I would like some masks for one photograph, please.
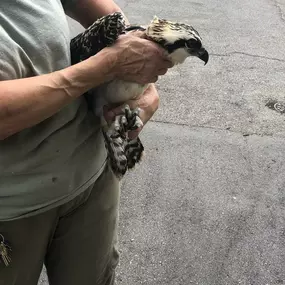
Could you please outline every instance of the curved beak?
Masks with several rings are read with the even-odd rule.
[[[209,55],[206,49],[205,48],[201,48],[198,52],[197,56],[199,56],[197,57],[205,62],[205,66],[206,65],[209,59]]]

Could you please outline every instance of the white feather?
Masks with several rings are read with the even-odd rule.
[[[137,98],[146,90],[149,85],[148,84],[144,85],[126,81],[115,79],[96,88],[94,96],[95,100],[93,102],[93,110],[95,110],[95,114],[100,117],[102,116],[103,105],[114,104],[123,104],[130,100]]]
[[[169,55],[170,58],[173,63],[173,64],[177,65],[175,64],[180,64],[184,62],[186,58],[190,56],[188,52],[183,48],[180,48],[176,50]]]
[[[98,93],[99,95],[104,97],[107,102],[113,104],[126,102],[126,101],[137,98],[138,96],[142,94],[147,87],[149,85],[144,85],[116,79],[112,81],[103,85],[98,88]]]

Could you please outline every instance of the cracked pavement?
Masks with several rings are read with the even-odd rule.
[[[285,5],[284,0],[282,3],[281,0],[277,1],[279,0],[274,0],[273,3],[274,1],[274,5],[278,10],[281,18],[285,23],[285,19],[284,12]]]
[[[117,285],[133,285],[137,284],[162,285],[198,284],[203,285],[272,285],[285,284],[285,115],[266,107],[268,100],[285,101],[285,4],[283,0],[220,1],[208,0],[173,0],[120,0],[118,2],[132,23],[147,24],[154,15],[191,24],[199,31],[210,54],[210,62],[205,66],[197,59],[188,59],[184,64],[169,71],[157,84],[161,98],[160,108],[140,136],[146,148],[146,157],[136,170],[129,173],[123,184],[121,199],[120,243],[121,257],[117,280]],[[72,34],[76,34],[80,29],[71,21]],[[44,273],[39,284],[47,284]]]

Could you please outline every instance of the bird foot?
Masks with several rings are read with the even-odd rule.
[[[131,110],[127,104],[124,108],[124,114],[116,116],[115,120],[109,127],[106,132],[103,131],[105,139],[105,144],[108,152],[108,156],[111,167],[116,176],[120,178],[125,174],[127,170],[133,168],[141,159],[143,154],[144,148],[139,138],[139,137],[132,139],[128,139],[128,132],[136,130],[142,127],[143,123],[139,116],[140,109],[138,108]]]

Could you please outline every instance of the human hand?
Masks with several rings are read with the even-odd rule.
[[[108,48],[113,51],[113,64],[115,77],[126,81],[135,82],[141,84],[153,83],[157,81],[159,75],[164,75],[167,71],[167,69],[173,67],[173,64],[168,57],[168,53],[161,47],[157,44],[149,40],[145,39],[145,33],[141,32],[132,32],[121,36],[119,38],[113,46]]]
[[[127,103],[131,109],[140,108],[139,116],[145,126],[146,122],[147,123],[157,110],[159,105],[159,96],[154,84],[150,84],[143,94],[137,98],[126,102],[124,104],[117,107],[105,106],[104,109],[104,116],[107,122],[112,122],[115,118],[115,117],[124,113],[124,107]],[[128,137],[132,139],[138,136],[142,129],[142,128],[136,130],[128,132]]]

